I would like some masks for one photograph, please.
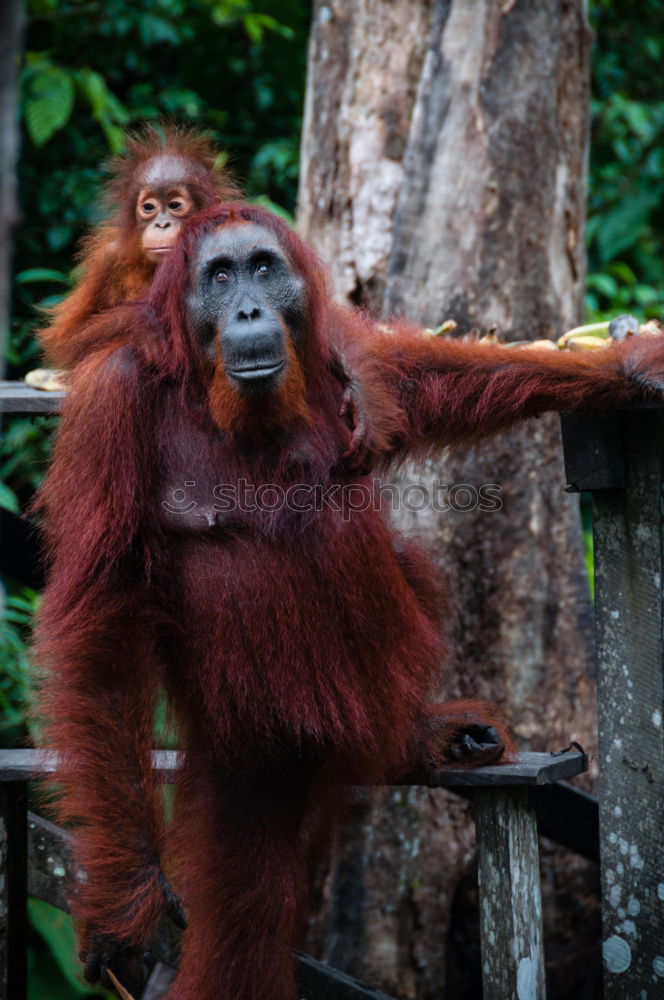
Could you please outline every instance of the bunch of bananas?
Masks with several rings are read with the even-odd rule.
[[[605,348],[610,341],[620,341],[632,336],[661,336],[664,332],[664,323],[657,319],[650,320],[644,324],[631,315],[626,314],[618,316],[609,322],[603,322],[575,328],[562,335],[557,342],[557,348],[572,350],[592,350]]]
[[[661,336],[664,332],[664,322],[657,319],[652,319],[643,324],[633,316],[623,313],[612,320],[576,327],[564,333],[558,340],[512,341],[503,345],[509,347],[557,349],[584,351],[602,349],[612,342],[619,341],[632,336]],[[473,339],[486,344],[501,344],[496,328],[492,328],[482,336],[475,329],[461,339]],[[455,320],[446,320],[442,325],[434,329],[427,329],[426,333],[433,336],[445,336],[451,334],[456,328]]]

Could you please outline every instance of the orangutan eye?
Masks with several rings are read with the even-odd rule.
[[[145,202],[142,207],[142,210],[146,213],[152,213],[156,208],[155,204],[151,202]]]
[[[174,200],[168,203],[168,208],[172,211],[176,212],[181,210],[184,207],[181,201]]]
[[[255,272],[256,276],[261,277],[266,276],[270,271],[270,265],[264,262],[259,264]]]
[[[215,274],[215,280],[221,283],[227,282],[229,278],[229,274],[227,269],[222,268],[218,270]]]

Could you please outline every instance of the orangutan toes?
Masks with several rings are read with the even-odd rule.
[[[516,747],[500,711],[496,705],[488,701],[474,700],[458,700],[429,706],[417,723],[412,758],[415,762],[415,773],[436,784],[441,767],[476,767],[507,762],[516,751]]]
[[[502,757],[505,747],[497,729],[492,725],[470,724],[458,730],[448,749],[449,758],[453,761],[457,761],[477,766],[496,762]]]

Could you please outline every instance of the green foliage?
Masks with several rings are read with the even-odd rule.
[[[11,483],[12,488],[25,502],[40,484],[50,456],[52,436],[52,431],[57,421],[56,416],[22,416],[6,421],[3,425],[3,435],[0,441],[0,480],[4,485]]]
[[[664,314],[662,260],[664,256],[664,102],[659,84],[664,47],[664,25],[660,0],[648,0],[637,5],[627,0],[593,0],[589,13],[596,37],[593,62],[592,132],[587,236],[589,259],[589,273],[586,300],[589,320],[628,311],[643,319]]]
[[[2,595],[4,607],[0,625],[0,662],[2,666],[0,673],[0,746],[9,746],[17,734],[23,734],[24,721],[30,694],[30,665],[27,645],[31,620],[38,602],[37,594],[28,588],[17,586],[11,593]]]
[[[20,508],[17,496],[11,488],[4,482],[0,482],[0,507],[15,514],[19,513]]]
[[[23,108],[24,117],[29,134],[35,144],[41,146],[57,131],[65,125],[70,116],[74,99],[74,77],[70,72],[50,63],[42,56],[28,54],[22,80],[24,89]]]
[[[80,964],[76,956],[75,937],[71,917],[45,902],[31,898],[28,902],[28,913],[33,932],[28,1000],[72,1000],[79,1000],[83,998],[106,997],[111,1000],[111,994],[100,988],[93,988],[83,983],[80,974]]]

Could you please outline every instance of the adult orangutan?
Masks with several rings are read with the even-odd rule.
[[[50,722],[47,742],[59,749],[60,820],[75,825],[76,859],[86,875],[73,888],[72,903],[90,980],[107,967],[121,972],[122,949],[143,946],[163,905],[173,909],[172,884],[188,915],[181,965],[168,1000],[296,1000],[291,950],[300,926],[305,886],[299,834],[308,811],[331,781],[385,781],[417,768],[431,772],[447,762],[477,764],[499,760],[514,747],[495,705],[472,701],[426,704],[444,656],[442,590],[424,553],[387,526],[366,479],[350,475],[341,460],[350,434],[338,415],[342,387],[329,368],[331,352],[342,350],[360,376],[373,434],[384,466],[493,434],[522,418],[549,410],[611,406],[664,390],[664,346],[655,339],[637,338],[588,355],[434,339],[401,322],[385,331],[360,314],[331,304],[319,262],[281,220],[258,208],[237,204],[213,209],[186,227],[143,303],[108,312],[97,321],[108,343],[121,336],[126,346],[100,350],[75,370],[43,496],[52,569],[40,616],[37,653],[49,673],[40,707]],[[166,689],[186,747],[172,829],[165,832],[149,759],[154,699],[160,685]]]

